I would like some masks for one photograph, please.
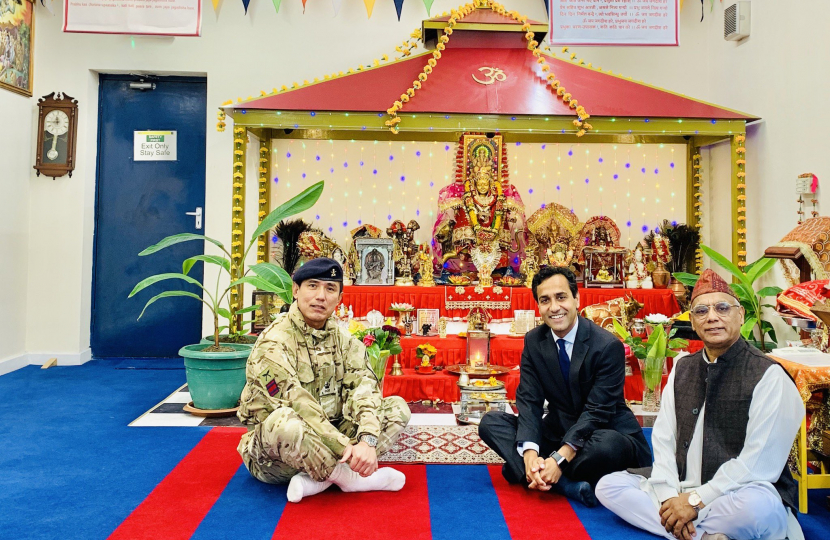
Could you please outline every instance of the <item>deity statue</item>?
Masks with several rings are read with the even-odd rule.
[[[638,243],[631,256],[628,266],[628,274],[626,282],[626,287],[632,289],[636,288],[649,289],[653,288],[653,283],[648,271],[647,262],[645,258],[642,244]]]
[[[575,272],[576,257],[581,251],[582,247],[580,233],[583,229],[583,225],[571,210],[560,204],[551,202],[533,214],[528,221],[528,228],[533,239],[531,243],[538,243],[538,258],[546,264],[559,267],[566,267]]]
[[[464,134],[461,140],[454,183],[441,189],[438,204],[439,214],[433,228],[434,265],[437,271],[444,269],[452,274],[479,271],[472,259],[473,248],[487,253],[495,246],[499,255],[495,268],[511,267],[517,271],[524,256],[525,238],[525,225],[524,206],[518,193],[507,179],[507,158],[501,135],[489,138],[484,135]]]
[[[383,274],[385,265],[384,256],[377,248],[370,250],[364,260],[364,264],[368,278],[364,283],[368,285],[384,285]]]
[[[361,264],[359,255],[355,247],[355,240],[362,238],[379,238],[383,235],[381,229],[369,224],[365,224],[355,228],[350,233],[351,239],[346,256],[345,265],[343,266],[344,274],[344,284],[347,277],[351,282],[355,281],[360,274],[361,268]]]
[[[386,231],[388,236],[394,240],[394,245],[393,256],[397,272],[396,273],[395,285],[415,285],[412,277],[413,271],[414,257],[417,249],[417,245],[414,240],[414,233],[421,228],[417,221],[411,219],[406,226],[401,220],[395,220]]]
[[[433,276],[432,254],[428,243],[421,243],[418,248],[417,258],[419,267],[420,279],[418,283],[419,286],[434,286],[435,282]]]
[[[539,265],[536,254],[536,251],[538,247],[533,239],[527,246],[525,250],[525,257],[520,266],[519,272],[525,276],[525,286],[531,287],[533,278],[539,269]]]

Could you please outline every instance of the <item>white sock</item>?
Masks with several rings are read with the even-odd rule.
[[[295,475],[290,481],[287,491],[287,498],[289,502],[298,503],[305,497],[312,496],[322,492],[331,486],[332,482],[327,480],[320,482],[316,481],[306,473],[302,472]]]
[[[378,469],[375,473],[367,477],[363,477],[353,470],[345,463],[339,463],[329,477],[329,481],[339,486],[342,491],[347,492],[386,491],[399,491],[404,486],[406,478],[404,474],[394,469],[387,467]]]

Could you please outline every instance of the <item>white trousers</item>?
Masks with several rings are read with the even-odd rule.
[[[779,498],[764,487],[754,484],[749,484],[719,497],[702,509],[699,517],[694,523],[698,538],[704,533],[722,533],[734,540],[780,540],[787,537],[788,521],[788,512]],[[656,497],[652,497],[643,477],[623,471],[604,476],[596,486],[596,497],[604,506],[631,525],[671,540],[676,538],[662,526]]]

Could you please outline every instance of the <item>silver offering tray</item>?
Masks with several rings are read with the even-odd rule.
[[[801,317],[787,316],[782,315],[781,317],[784,322],[789,325],[798,328],[805,330],[814,330],[817,326],[817,322],[811,319]]]

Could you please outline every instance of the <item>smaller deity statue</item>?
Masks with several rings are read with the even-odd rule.
[[[597,273],[595,279],[602,282],[610,282],[614,279],[612,275],[608,271],[607,267],[603,265]]]
[[[414,233],[421,228],[417,221],[411,219],[406,226],[401,220],[395,220],[386,231],[388,236],[394,239],[394,250],[393,254],[398,277],[394,280],[396,285],[415,285],[412,278],[413,266],[417,245],[414,240]]]
[[[435,285],[433,273],[432,255],[429,244],[425,242],[419,245],[418,249],[417,258],[419,266],[420,279],[417,285],[426,287]]]
[[[534,242],[530,242],[525,249],[525,257],[520,266],[520,273],[525,276],[525,286],[531,287],[533,278],[539,269],[539,264],[536,256],[536,252],[538,245]]]
[[[368,278],[365,283],[369,285],[383,285],[384,281],[383,277],[385,264],[384,257],[382,253],[375,248],[370,251],[365,257],[364,264]]]
[[[626,283],[626,287],[632,289],[636,288],[649,289],[653,288],[653,283],[648,271],[647,263],[645,259],[642,244],[638,243],[633,252],[628,267],[628,275]]]

